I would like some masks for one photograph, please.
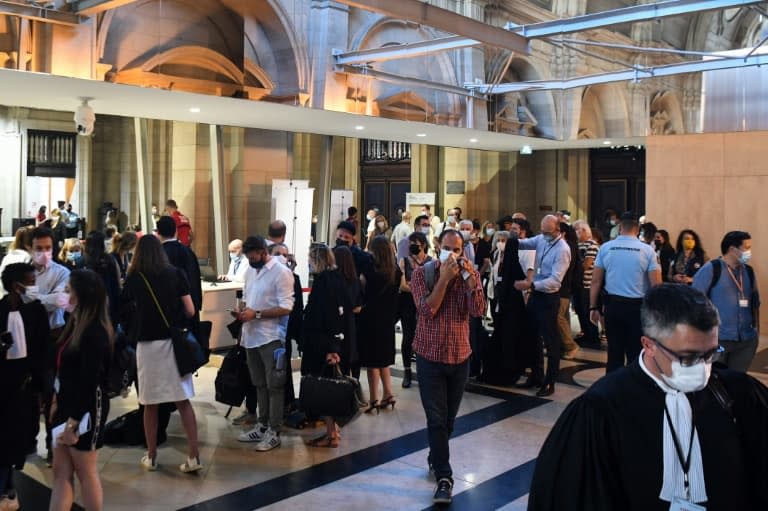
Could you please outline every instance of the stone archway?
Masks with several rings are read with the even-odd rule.
[[[581,111],[578,134],[578,138],[614,138],[626,137],[630,135],[629,114],[625,89],[616,84],[599,84],[586,88],[582,96]]]

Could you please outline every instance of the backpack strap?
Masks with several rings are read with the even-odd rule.
[[[722,263],[720,259],[715,259],[717,260],[712,261],[712,265],[713,269],[712,279],[705,295],[709,298],[711,298],[711,294],[713,289],[719,280],[722,272]]]
[[[435,284],[436,272],[435,264],[434,259],[424,264],[425,281],[427,289],[430,293],[433,289]]]

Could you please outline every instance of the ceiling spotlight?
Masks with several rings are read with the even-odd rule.
[[[361,125],[358,125],[354,127],[355,130],[360,131],[364,130],[365,128],[365,127]]]
[[[478,141],[478,139],[476,138],[473,138],[469,139],[469,142],[472,143],[477,143]]]
[[[419,133],[415,135],[418,137],[425,137],[428,135],[425,133]]]
[[[606,145],[610,145],[612,142],[610,140],[606,140],[602,142],[604,143],[602,144]]]
[[[191,107],[190,109],[189,107],[189,112],[192,113],[200,113],[201,109],[198,107]]]
[[[528,155],[532,154],[533,151],[531,146],[529,145],[525,145],[521,147],[520,152],[521,155]]]

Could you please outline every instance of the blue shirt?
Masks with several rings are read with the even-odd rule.
[[[549,242],[542,234],[519,241],[519,250],[536,250],[534,281],[534,289],[547,294],[558,293],[564,278],[570,266],[571,258],[571,250],[566,241],[561,236]]]
[[[757,292],[757,282],[755,282],[754,298],[757,303],[753,303],[753,292],[752,285],[745,267],[741,265],[732,273],[739,283],[743,282],[744,298],[750,301],[747,307],[739,306],[740,295],[737,285],[731,277],[722,259],[716,259],[707,263],[695,274],[692,286],[706,295],[711,284],[713,276],[713,264],[721,264],[721,273],[718,281],[712,289],[710,299],[717,309],[720,316],[719,339],[733,341],[751,340],[756,338],[758,334],[753,322],[752,307],[759,307],[759,296]]]
[[[595,261],[595,267],[604,269],[604,288],[608,294],[628,298],[642,298],[650,287],[648,274],[660,268],[653,248],[649,245],[632,236],[621,235],[601,246]]]

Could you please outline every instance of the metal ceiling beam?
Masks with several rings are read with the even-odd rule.
[[[422,56],[437,52],[454,50],[481,45],[480,41],[459,36],[452,36],[430,40],[356,51],[344,53],[339,50],[334,50],[334,57],[336,65],[352,65],[361,64]]]
[[[569,18],[560,19],[527,25],[507,24],[506,28],[527,38],[540,38],[595,29],[618,24],[650,21],[666,17],[695,13],[713,10],[721,10],[758,4],[763,2],[752,0],[670,0],[663,2],[637,5],[624,8],[600,12]]]
[[[460,35],[496,47],[503,48],[522,54],[531,54],[527,38],[500,27],[495,27],[469,17],[416,0],[338,0],[339,3],[389,16],[397,19],[410,21]]]
[[[361,66],[353,66],[345,65],[340,67],[338,71],[346,74],[373,78],[381,81],[403,85],[432,89],[474,98],[479,99],[483,99],[480,94],[462,87],[425,80],[417,78],[402,76]]]
[[[487,94],[491,89],[496,95],[511,92],[565,90],[593,85],[670,76],[682,74],[765,65],[768,65],[768,54],[755,54],[737,59],[731,58],[723,58],[680,63],[663,66],[637,69],[628,69],[619,71],[589,75],[563,80],[533,81],[509,83],[496,85],[467,83],[465,88]]]
[[[134,2],[136,0],[79,0],[75,6],[75,12],[81,15],[90,17],[104,11],[120,7]]]
[[[614,49],[618,49],[641,53],[673,54],[674,55],[706,57],[729,58],[740,59],[744,57],[726,57],[715,52],[709,52],[685,50],[680,50],[672,48],[655,47],[651,47],[599,42],[577,39],[558,38],[556,39],[549,39],[545,41],[554,45],[566,44],[564,45],[580,45]]]
[[[61,11],[6,1],[0,0],[0,15],[4,15],[15,16],[36,21],[71,26],[77,26],[81,21],[81,17],[75,13]]]

